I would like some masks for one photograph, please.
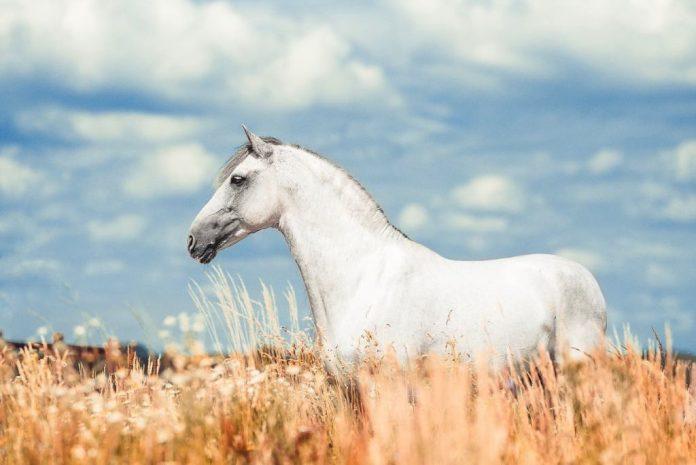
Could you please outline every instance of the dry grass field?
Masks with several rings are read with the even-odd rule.
[[[215,297],[209,298],[199,289],[193,289],[194,299],[212,328],[225,328],[225,335],[211,335],[222,348],[237,348],[241,353],[226,358],[174,353],[170,368],[132,364],[97,373],[75,370],[65,359],[66,355],[25,351],[15,354],[5,350],[0,356],[0,464],[280,464],[303,463],[359,464],[663,464],[696,463],[696,388],[688,386],[695,369],[656,347],[641,353],[628,337],[620,349],[594,353],[588,362],[555,369],[544,352],[525,371],[512,369],[491,373],[483,356],[477,364],[460,364],[450,359],[428,358],[400,368],[386,356],[354,368],[362,402],[328,379],[317,359],[317,349],[295,328],[287,331],[279,325],[273,295],[266,291],[260,303],[250,299],[245,289],[236,287],[221,271],[213,275]]]

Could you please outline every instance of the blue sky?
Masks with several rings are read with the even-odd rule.
[[[166,315],[195,311],[186,289],[191,279],[204,282],[207,268],[188,259],[184,245],[189,223],[211,194],[214,172],[243,139],[239,125],[317,150],[346,168],[368,188],[394,223],[412,237],[450,258],[481,259],[536,252],[557,253],[579,260],[596,274],[608,300],[610,325],[629,324],[642,339],[670,322],[677,348],[696,350],[696,16],[693,1],[473,1],[417,0],[368,2],[232,2],[172,0],[107,2],[58,0],[2,3],[0,11],[0,326],[10,338],[30,338],[41,325],[72,335],[74,327],[95,316],[121,340],[147,339],[133,314],[143,316],[156,328]],[[219,255],[216,262],[255,288],[261,278],[280,294],[290,282],[307,306],[300,277],[279,233],[264,230]]]

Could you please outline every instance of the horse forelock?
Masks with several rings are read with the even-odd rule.
[[[214,181],[214,185],[215,189],[219,188],[232,173],[237,166],[249,155],[253,152],[252,145],[248,142],[238,147],[234,153],[225,163],[219,171]],[[266,142],[275,145],[283,145],[282,141],[274,137],[264,136],[260,138]]]

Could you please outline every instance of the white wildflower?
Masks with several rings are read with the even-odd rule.
[[[139,416],[132,419],[132,424],[135,429],[139,431],[144,431],[147,425],[147,422],[145,418]]]
[[[168,431],[164,429],[159,429],[156,434],[156,438],[158,443],[163,443],[167,442],[172,439],[172,434]]]
[[[175,316],[171,315],[168,315],[164,318],[163,323],[166,326],[173,326],[176,324],[177,320]]]
[[[190,321],[189,316],[187,313],[183,312],[178,315],[179,325],[179,327],[180,331],[184,332],[188,332],[190,329]]]
[[[75,336],[80,337],[85,335],[86,333],[86,328],[82,325],[78,325],[74,327],[73,331],[75,335]]]
[[[249,384],[254,385],[262,382],[266,379],[266,375],[267,376],[265,372],[258,372],[249,380]]]
[[[190,376],[186,374],[177,373],[171,376],[171,381],[173,385],[180,386],[184,385],[190,380]]]
[[[85,449],[80,445],[76,445],[71,449],[71,453],[72,457],[76,460],[83,460],[85,459],[87,454],[86,453]]]
[[[205,320],[202,314],[196,314],[192,325],[191,328],[193,332],[200,333],[204,332],[205,328]]]
[[[124,417],[122,413],[118,411],[111,411],[113,412],[109,412],[106,416],[106,421],[111,424],[120,422],[122,421]]]
[[[301,370],[299,366],[295,365],[288,365],[286,369],[286,374],[287,374],[291,376],[295,376],[299,374]]]
[[[77,401],[77,402],[72,403],[70,408],[75,411],[77,412],[81,412],[85,410],[86,408],[85,404],[81,401]]]

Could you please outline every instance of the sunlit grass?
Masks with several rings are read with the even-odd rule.
[[[408,367],[400,367],[387,356],[356,367],[361,403],[329,379],[309,338],[300,329],[294,296],[287,294],[291,315],[289,328],[280,325],[275,296],[265,287],[260,300],[254,301],[244,287],[219,270],[213,271],[212,294],[194,285],[191,292],[219,352],[237,352],[225,358],[205,355],[184,341],[170,353],[173,362],[158,374],[156,366],[125,365],[95,374],[75,371],[61,352],[40,357],[37,352],[4,350],[0,358],[0,464],[123,463],[150,464],[307,463],[378,464],[539,464],[594,463],[655,464],[693,463],[696,459],[696,389],[687,387],[695,369],[656,346],[642,354],[629,336],[621,350],[595,352],[587,362],[555,368],[544,352],[523,372],[512,368],[492,373],[484,357],[469,365],[434,357],[418,360]],[[194,335],[193,321],[177,317],[168,323]]]

